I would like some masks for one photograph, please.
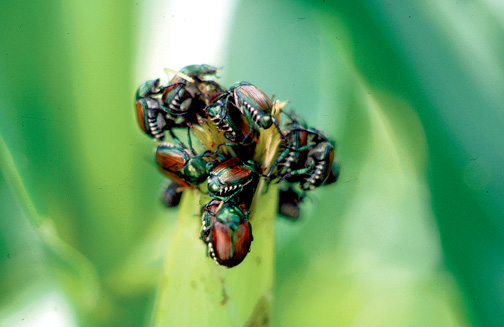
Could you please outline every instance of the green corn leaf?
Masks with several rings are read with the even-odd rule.
[[[47,265],[50,271],[51,276],[63,285],[67,292],[74,300],[78,307],[87,310],[91,309],[95,304],[100,294],[100,286],[96,272],[92,263],[72,246],[63,240],[60,236],[52,220],[39,214],[24,186],[21,176],[17,170],[13,159],[2,137],[0,135],[0,170],[24,211],[38,237],[39,237],[48,261]]]

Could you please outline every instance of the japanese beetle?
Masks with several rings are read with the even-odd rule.
[[[255,86],[246,82],[239,82],[234,84],[230,87],[229,92],[232,92],[235,104],[242,114],[247,116],[249,120],[254,122],[263,129],[268,129],[273,124],[273,120],[271,114],[273,103],[265,93]]]
[[[211,104],[205,108],[205,113],[216,126],[218,130],[222,131],[225,137],[232,142],[240,143],[245,141],[246,138],[252,136],[253,129],[246,120],[246,116],[242,116],[238,110],[234,111],[229,109],[231,105],[228,101],[229,95],[225,93],[220,96]]]
[[[332,173],[334,156],[334,146],[332,142],[328,141],[324,141],[317,144],[308,151],[307,158],[304,164],[304,168],[301,168],[291,171],[281,179],[287,178],[287,180],[292,182],[295,181],[299,182],[302,190],[313,190],[314,188],[324,184],[328,179]],[[288,178],[293,177],[292,180]]]
[[[177,145],[167,142],[163,142],[158,145],[156,149],[156,161],[161,172],[170,178],[176,183],[182,186],[195,186],[205,181],[207,174],[207,160],[205,160],[203,155],[197,155],[182,144]]]
[[[290,173],[293,169],[302,168],[298,167],[300,162],[304,162],[306,158],[306,150],[314,145],[316,143],[309,142],[311,134],[318,133],[308,129],[305,123],[297,118],[292,112],[289,116],[291,119],[285,124],[284,133],[284,141],[281,145],[282,150],[279,155],[276,161],[272,166],[268,175],[270,177],[273,173],[275,167],[279,166],[275,175],[278,176],[285,176]]]
[[[285,190],[281,189],[279,193],[279,202],[278,213],[283,216],[292,220],[298,220],[300,215],[300,210],[299,206],[303,199],[303,195],[301,195],[297,192],[290,186]]]
[[[217,68],[214,66],[206,64],[202,64],[198,65],[190,65],[183,67],[179,72],[199,81],[203,81],[209,76],[215,76],[217,72]]]
[[[227,267],[234,267],[242,262],[250,250],[250,246],[253,239],[251,225],[248,220],[248,214],[246,206],[243,204],[236,205],[231,203],[224,203],[218,199],[212,199],[203,209],[202,221],[201,238],[207,245],[209,255],[217,264]]]
[[[339,165],[333,165],[334,159],[334,142],[327,137],[324,132],[316,129],[307,128],[309,127],[293,113],[289,114],[285,113],[290,119],[285,125],[285,137],[283,146],[284,150],[280,154],[270,170],[268,177],[270,179],[273,174],[275,167],[279,166],[274,177],[280,176],[279,182],[285,179],[291,183],[300,183],[301,189],[305,191],[313,189],[318,186],[335,182],[339,175]]]
[[[169,208],[178,206],[180,202],[184,187],[174,182],[170,182],[163,191],[162,194],[161,199],[164,205]]]
[[[164,130],[169,129],[174,123],[174,118],[165,112],[162,107],[159,99],[155,96],[160,94],[162,92],[159,84],[161,80],[157,79],[155,80],[151,80],[144,83],[138,88],[135,98],[135,105],[137,114],[137,118],[141,129],[149,136],[161,140],[164,138]]]
[[[206,106],[210,105],[213,101],[221,95],[226,92],[226,89],[224,88],[216,82],[211,80],[209,81],[205,80],[197,83],[198,90],[203,98],[204,98],[205,106]]]
[[[217,70],[216,67],[209,65],[191,65],[183,68],[180,71],[162,91],[162,105],[169,113],[175,116],[184,116],[189,114],[193,114],[202,109],[216,96],[224,91],[217,83],[204,80],[209,76],[214,76]]]
[[[224,136],[231,141],[241,143],[248,139],[254,139],[255,135],[254,131],[259,128],[268,129],[273,123],[273,119],[271,115],[273,104],[267,95],[258,88],[251,84],[246,82],[239,82],[232,85],[230,89],[217,98],[211,105],[205,108],[205,112],[210,119],[215,123],[218,129],[224,132]]]
[[[250,184],[254,189],[258,175],[255,169],[255,164],[250,161],[247,163],[242,162],[239,158],[234,157],[229,159],[228,159],[221,162],[211,169],[208,176],[208,189],[211,195],[220,199],[226,199],[225,202],[226,202],[241,191],[246,186]]]

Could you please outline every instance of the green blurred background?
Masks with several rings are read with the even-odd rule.
[[[339,183],[313,192],[304,202],[301,221],[294,223],[279,218],[276,228],[276,271],[271,326],[504,326],[504,171],[500,168],[504,158],[504,6],[500,0],[464,1],[334,1],[330,0],[310,1],[188,1],[184,7],[174,1],[72,1],[0,1],[0,124],[2,172],[0,176],[0,326],[66,326],[149,326],[165,243],[169,238],[178,211],[162,208],[158,198],[163,179],[152,163],[153,142],[141,133],[134,118],[133,94],[141,82],[163,75],[164,66],[177,70],[188,64],[207,63],[221,67],[219,83],[228,86],[238,80],[249,81],[279,99],[290,100],[289,106],[311,125],[324,130],[337,141],[342,173]]]

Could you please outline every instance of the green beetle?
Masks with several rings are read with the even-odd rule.
[[[205,108],[205,112],[210,119],[214,122],[219,130],[223,131],[225,137],[231,141],[243,143],[248,139],[254,139],[260,128],[267,129],[272,125],[274,121],[271,115],[273,104],[267,95],[254,85],[246,82],[239,82],[232,85],[229,90],[220,96],[209,106]]]
[[[281,180],[286,179],[287,181],[292,183],[299,182],[301,189],[306,190],[304,191],[312,190],[316,187],[329,184],[326,181],[333,175],[331,183],[336,181],[339,175],[339,165],[333,165],[335,148],[333,142],[329,141],[325,141],[318,143],[309,150],[307,154],[306,159],[303,164],[303,168],[296,169],[289,172],[285,175],[281,177]]]
[[[207,245],[209,255],[217,264],[227,267],[233,267],[241,263],[249,252],[253,238],[251,225],[248,220],[248,213],[246,205],[242,203],[237,205],[232,203],[225,203],[221,200],[217,199],[213,199],[203,208],[201,238]]]
[[[184,116],[189,115],[201,110],[217,96],[226,90],[221,87],[216,82],[205,80],[216,75],[217,68],[210,65],[203,64],[201,65],[190,65],[183,68],[177,74],[162,91],[162,105],[169,113],[175,116]]]
[[[285,137],[284,141],[281,145],[281,151],[276,161],[272,166],[268,175],[268,176],[272,176],[276,167],[277,169],[275,176],[284,176],[288,174],[306,159],[306,150],[315,145],[310,136],[319,132],[308,129],[304,121],[300,120],[294,113],[286,114],[290,119],[285,123],[283,133]]]
[[[271,114],[273,103],[265,93],[255,86],[247,82],[239,82],[232,85],[229,90],[233,95],[233,99],[236,106],[242,114],[247,116],[250,122],[253,122],[263,129],[267,129],[272,126],[273,122]]]
[[[222,131],[225,137],[232,142],[241,143],[245,140],[247,136],[252,139],[255,134],[253,134],[253,130],[246,119],[246,116],[241,115],[238,111],[233,112],[229,110],[229,104],[228,102],[229,94],[225,93],[220,96],[210,105],[205,108],[205,113],[216,126],[218,130]]]
[[[156,139],[161,140],[164,138],[164,131],[174,126],[175,119],[164,110],[161,104],[161,100],[157,97],[161,94],[160,79],[150,80],[142,84],[138,89],[135,96],[135,104],[138,122],[143,132],[149,136]]]
[[[207,169],[208,161],[204,158],[205,154],[201,155],[197,155],[191,150],[181,143],[177,145],[169,142],[163,142],[158,145],[156,149],[156,161],[161,172],[178,184],[184,186],[195,186],[205,181],[206,180],[208,168]]]
[[[259,174],[256,171],[255,163],[251,161],[244,163],[239,159],[235,157],[219,162],[215,167],[211,167],[208,177],[208,190],[212,196],[221,199],[225,199],[226,202],[243,190],[244,187],[249,186],[255,189],[258,179]]]

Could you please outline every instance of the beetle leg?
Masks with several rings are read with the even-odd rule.
[[[223,203],[226,203],[239,193],[242,191],[244,185],[247,185],[245,184],[243,185],[237,189],[234,193],[230,195],[224,200],[223,199]]]
[[[169,132],[171,136],[177,143],[177,144],[183,148],[185,147],[185,144],[181,141],[180,140],[174,133],[170,128]]]
[[[269,172],[266,176],[269,179],[273,173],[274,169],[279,165],[285,166],[287,164],[282,162],[288,155],[290,151],[294,151],[298,152],[303,151],[312,147],[316,145],[316,143],[313,143],[299,148],[290,146],[286,146],[284,150],[278,157],[274,164],[272,166]],[[285,177],[281,178],[279,182],[284,179],[288,177],[289,176],[283,176]],[[268,181],[271,182],[271,180]]]
[[[208,226],[206,226],[205,221],[203,218],[200,234],[200,239],[206,244],[207,244],[207,240],[213,224],[211,224]],[[208,204],[202,207],[202,215],[205,212],[213,216],[215,216],[215,214],[211,212],[208,208]]]
[[[266,177],[269,179],[271,176],[273,172],[277,165],[281,163],[281,161],[285,159],[285,158],[288,154],[289,153],[289,149],[285,149],[278,157],[274,164],[272,166],[269,172]],[[269,183],[271,180],[268,182]]]
[[[239,144],[233,143],[221,143],[216,149],[214,152],[214,154],[216,154],[221,146],[235,146]]]
[[[283,180],[289,177],[296,175],[301,175],[306,174],[312,170],[315,166],[315,163],[311,163],[310,166],[292,171],[286,174],[280,178],[280,180],[276,183],[280,183]]]
[[[275,126],[279,133],[281,137],[284,142],[288,143],[288,141],[286,137],[281,130],[281,129],[277,120],[275,116],[273,115],[272,114],[272,118]]]
[[[252,129],[251,127],[249,132],[243,139],[240,143],[240,145],[244,145],[246,146],[251,144],[254,142],[252,139],[250,143],[245,143],[245,140],[251,136],[253,131],[253,127]]]
[[[311,143],[309,144],[297,149],[297,151],[303,151],[317,145],[317,143]]]

